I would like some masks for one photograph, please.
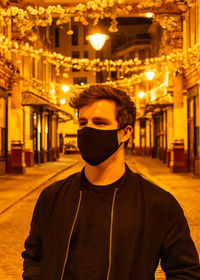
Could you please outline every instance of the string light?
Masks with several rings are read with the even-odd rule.
[[[94,26],[98,23],[99,19],[110,17],[112,20],[109,29],[110,32],[118,32],[117,23],[117,18],[124,15],[128,16],[132,16],[135,11],[147,9],[156,10],[161,7],[168,2],[176,4],[177,0],[141,0],[143,1],[135,0],[130,1],[122,0],[92,0],[85,3],[80,3],[67,7],[59,5],[52,5],[45,7],[40,6],[38,7],[28,6],[23,9],[13,6],[4,8],[0,8],[0,21],[2,26],[5,26],[11,22],[11,19],[18,32],[20,31],[23,35],[28,29],[29,31],[35,26],[40,26],[44,27],[52,24],[53,18],[56,18],[56,24],[59,25],[67,23],[69,24],[69,29],[67,32],[68,36],[73,34],[71,27],[71,19],[73,18],[75,22],[80,22],[84,25],[87,25],[89,23],[89,19],[94,19]],[[147,17],[152,18],[153,14],[148,12],[146,15]],[[192,0],[184,2],[189,6],[192,2]],[[172,25],[176,24],[176,22],[172,22]],[[38,38],[32,38],[33,41]],[[154,20],[157,20],[156,16]]]
[[[0,36],[0,46],[4,53],[11,52],[19,52],[24,56],[29,56],[35,58],[39,58],[43,56],[45,62],[55,65],[57,75],[60,75],[60,68],[63,67],[65,76],[74,66],[78,69],[83,68],[95,72],[104,70],[110,74],[112,70],[119,73],[120,80],[116,81],[108,81],[124,87],[128,85],[132,88],[135,84],[145,82],[145,76],[152,67],[158,69],[162,66],[169,67],[167,71],[161,71],[161,73],[166,73],[166,80],[157,87],[155,83],[154,89],[146,92],[146,96],[150,94],[152,102],[156,97],[160,90],[165,94],[167,91],[169,72],[182,71],[179,69],[187,69],[192,66],[200,67],[200,46],[196,45],[192,48],[185,51],[173,52],[169,55],[147,59],[143,61],[134,58],[124,61],[120,60],[107,60],[101,61],[98,59],[88,60],[90,59],[74,59],[55,52],[50,52],[42,49],[36,50],[27,43],[23,44],[10,40],[4,36]],[[96,24],[100,16],[104,18],[106,10],[108,18],[112,14],[111,32],[117,31],[117,18],[122,12],[127,14],[133,11],[133,7],[137,6],[138,9],[161,6],[162,1],[130,1],[127,5],[124,0],[113,1],[109,0],[97,0],[95,1],[89,1],[85,4],[79,4],[73,7],[64,8],[59,5],[54,6],[34,8],[29,6],[24,10],[14,7],[10,7],[6,9],[0,8],[0,21],[3,27],[10,23],[11,16],[13,19],[13,23],[19,26],[22,33],[31,28],[35,25],[44,26],[51,24],[54,16],[57,15],[57,25],[65,23],[69,23],[69,34],[71,30],[71,18],[73,17],[74,21],[79,21],[86,25],[88,24],[88,18],[94,18]],[[41,92],[46,92],[53,103],[57,103],[57,90],[54,88],[49,88],[45,83],[37,82],[40,86]],[[156,75],[156,83],[160,82],[160,76]],[[123,76],[127,74],[133,75],[128,79]],[[150,12],[145,15],[150,18]],[[147,79],[152,80],[153,78],[146,76]],[[117,10],[114,15],[111,13],[115,10]],[[79,89],[74,86],[74,91]],[[176,2],[170,0],[164,2]],[[173,26],[177,25],[173,20]],[[114,10],[113,7],[119,7]],[[154,15],[151,12],[151,17]]]
[[[153,58],[148,58],[143,61],[136,58],[131,59],[124,61],[119,59],[117,60],[108,60],[100,61],[100,59],[92,59],[92,60],[84,58],[76,59],[72,59],[71,57],[67,57],[59,53],[53,52],[45,51],[41,48],[37,50],[33,49],[33,47],[28,44],[20,44],[15,41],[10,40],[4,36],[0,36],[0,41],[1,49],[5,51],[17,52],[21,52],[22,56],[29,56],[34,58],[38,58],[43,57],[45,61],[55,66],[58,71],[60,67],[63,67],[66,72],[70,72],[69,71],[76,66],[78,70],[79,69],[84,68],[88,70],[96,71],[100,71],[104,70],[108,72],[113,71],[119,72],[123,72],[125,68],[127,74],[130,72],[134,73],[134,72],[147,70],[150,68],[157,68],[162,65],[168,65],[170,69],[174,72],[181,68],[185,68],[186,69],[192,65],[199,67],[200,63],[200,46],[199,44],[185,51],[175,52],[174,50],[171,54]]]

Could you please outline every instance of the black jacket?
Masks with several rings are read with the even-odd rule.
[[[165,272],[168,280],[179,280],[200,279],[200,267],[197,252],[190,236],[188,225],[181,208],[173,196],[169,193],[161,189],[126,167],[126,183],[114,192],[113,200],[112,239],[112,248],[108,279],[117,280],[153,280],[155,271],[160,259],[162,268]],[[30,233],[25,243],[25,250],[22,254],[24,261],[24,267],[23,280],[62,280],[67,261],[71,237],[78,213],[81,202],[80,173],[76,173],[63,180],[56,182],[44,190],[41,194],[35,207],[32,220]],[[75,279],[78,280],[87,280],[85,279]]]

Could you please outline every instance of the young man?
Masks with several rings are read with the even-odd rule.
[[[83,170],[51,185],[42,192],[36,204],[32,220],[30,233],[25,243],[25,250],[22,254],[24,261],[24,268],[23,279],[28,280],[118,280],[153,280],[159,259],[168,280],[182,279],[187,280],[200,279],[200,268],[197,251],[191,239],[189,229],[181,207],[172,195],[149,182],[137,174],[133,173],[124,162],[124,148],[133,131],[135,119],[135,106],[126,93],[106,85],[93,85],[72,99],[70,103],[72,107],[77,109],[79,117],[78,144],[82,156],[85,162]]]

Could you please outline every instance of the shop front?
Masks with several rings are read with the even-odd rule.
[[[59,120],[66,121],[72,119],[72,116],[68,113],[60,109],[57,105],[51,104],[48,101],[32,92],[22,92],[22,102],[24,109],[24,118],[23,125],[24,137],[25,153],[26,166],[32,166],[36,164],[44,163],[48,161],[56,161],[59,157],[59,143],[58,126]]]

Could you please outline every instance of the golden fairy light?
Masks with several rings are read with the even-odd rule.
[[[88,19],[94,19],[94,26],[98,23],[99,18],[111,17],[112,20],[110,28],[110,32],[114,32],[118,31],[116,18],[125,15],[123,14],[130,15],[136,9],[144,9],[156,7],[157,8],[161,7],[164,1],[156,0],[129,1],[121,0],[116,1],[112,0],[107,1],[105,0],[92,0],[90,1],[86,1],[86,3],[77,3],[73,4],[69,7],[65,7],[60,5],[50,5],[46,7],[39,7],[27,6],[23,9],[15,6],[0,8],[0,21],[3,27],[12,20],[14,25],[18,26],[18,30],[23,34],[28,30],[31,30],[35,25],[44,27],[52,24],[53,18],[57,18],[56,24],[59,25],[65,23],[70,23],[72,17],[76,22],[80,22],[86,26],[88,23]],[[74,32],[69,28],[69,33],[70,35]],[[149,17],[151,13],[147,13]]]

